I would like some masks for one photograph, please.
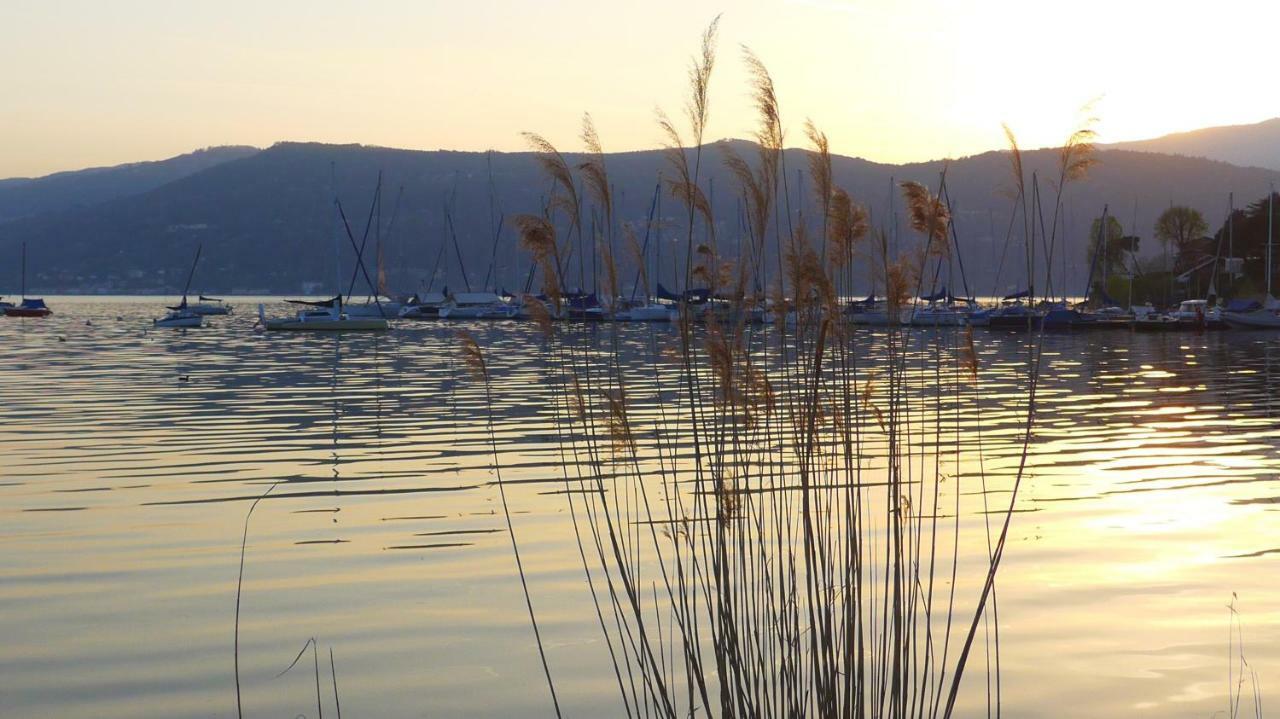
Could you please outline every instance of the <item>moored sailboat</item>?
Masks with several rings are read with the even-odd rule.
[[[1268,216],[1265,260],[1266,296],[1263,302],[1252,301],[1234,302],[1222,313],[1223,320],[1231,326],[1242,329],[1280,329],[1280,301],[1272,295],[1273,239],[1273,227],[1275,191],[1273,187],[1268,199]]]
[[[28,318],[42,318],[51,315],[52,311],[41,298],[27,298],[25,294],[26,286],[26,244],[25,241],[22,245],[21,294],[22,298],[19,305],[6,307],[3,313],[5,317]]]
[[[183,292],[182,298],[179,305],[168,307],[169,311],[164,317],[153,320],[153,325],[158,328],[200,328],[203,324],[203,315],[192,311],[188,305],[187,296],[192,279],[202,251],[202,246],[198,246]]]

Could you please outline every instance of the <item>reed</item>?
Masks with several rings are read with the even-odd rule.
[[[706,130],[717,23],[711,23],[689,74],[687,113],[692,150],[670,118],[659,112],[659,129],[667,140],[668,190],[682,203],[686,217],[685,279],[728,290],[727,311],[701,311],[684,302],[671,338],[652,331],[624,349],[623,329],[583,332],[547,321],[543,326],[547,381],[557,387],[557,436],[565,498],[582,567],[619,693],[619,713],[632,717],[742,716],[949,717],[956,713],[971,655],[989,651],[995,584],[1031,439],[1038,346],[1029,345],[1027,418],[1016,473],[1005,487],[1010,504],[990,514],[982,440],[966,436],[964,426],[981,420],[979,355],[971,332],[929,334],[929,343],[896,327],[872,334],[849,326],[843,304],[859,261],[871,267],[887,284],[891,312],[904,305],[918,288],[926,260],[949,252],[945,174],[936,193],[915,183],[903,184],[911,226],[922,235],[919,247],[892,257],[884,230],[872,231],[866,211],[832,177],[827,137],[811,122],[806,127],[820,229],[816,247],[808,223],[792,217],[782,162],[783,131],[774,84],[762,60],[743,51],[757,108],[757,155],[752,163],[723,145],[724,163],[737,182],[746,218],[743,252],[727,260],[714,244],[694,242],[698,219],[711,227],[711,202],[700,186],[702,137]],[[520,220],[523,244],[538,261],[554,255],[554,229],[544,217]],[[590,159],[578,168],[606,216],[610,201],[602,161]],[[484,353],[472,337],[459,337],[463,353],[480,381],[488,381]],[[774,325],[755,322],[765,286],[774,294]],[[513,530],[512,541],[537,642],[542,645]],[[552,182],[564,188],[566,164],[543,161]],[[999,714],[999,683],[987,691],[986,712]],[[583,133],[590,155],[601,143],[588,119]],[[605,254],[608,286],[618,291],[612,253]],[[771,233],[776,263],[771,283],[765,258]],[[644,362],[624,361],[623,352],[642,351]]]

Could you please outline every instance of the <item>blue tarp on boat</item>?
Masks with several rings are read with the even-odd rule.
[[[1229,302],[1225,311],[1240,313],[1253,311],[1262,309],[1262,305],[1258,301],[1249,299],[1237,299]]]
[[[701,304],[707,302],[711,295],[711,291],[706,288],[697,288],[688,290],[680,294],[674,293],[666,289],[661,283],[657,283],[656,293],[659,299],[677,302],[687,302],[691,304]]]
[[[21,309],[28,309],[32,310],[39,309],[47,309],[47,306],[43,300],[38,298],[31,298],[29,299],[23,299],[20,305]]]

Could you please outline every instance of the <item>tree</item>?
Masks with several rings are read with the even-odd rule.
[[[1120,222],[1113,216],[1107,215],[1107,224],[1105,254],[1095,261],[1094,257],[1097,253],[1101,218],[1096,218],[1091,222],[1089,240],[1089,261],[1095,269],[1095,278],[1100,280],[1103,275],[1110,275],[1127,271],[1126,255],[1138,252],[1138,237],[1126,237]]]
[[[1194,265],[1203,259],[1204,245],[1203,239],[1208,230],[1208,226],[1199,210],[1184,206],[1171,206],[1160,215],[1154,226],[1154,236],[1165,246],[1166,258],[1171,245],[1175,256],[1175,266],[1184,268]]]

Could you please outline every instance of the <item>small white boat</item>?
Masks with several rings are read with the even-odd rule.
[[[678,320],[678,312],[673,306],[662,304],[654,303],[633,307],[618,311],[615,315],[615,320],[621,322],[672,322]]]
[[[387,320],[381,317],[367,318],[356,318],[344,313],[341,296],[337,296],[330,300],[317,301],[288,300],[290,304],[303,305],[308,309],[300,309],[293,318],[270,319],[266,318],[263,304],[258,306],[259,324],[268,331],[386,331],[389,327]]]
[[[447,300],[444,294],[439,292],[430,292],[419,295],[415,295],[402,306],[399,312],[399,318],[410,320],[421,320],[438,319],[440,310]]]
[[[203,326],[203,316],[192,311],[188,307],[170,308],[171,311],[161,318],[153,320],[153,325],[158,328],[198,328]]]
[[[519,306],[503,301],[500,296],[492,292],[461,292],[451,294],[439,308],[438,315],[441,319],[461,320],[472,319],[515,319],[519,311]]]
[[[377,301],[371,300],[362,303],[344,305],[344,310],[348,316],[358,318],[379,318],[392,319],[400,317],[403,306],[401,302],[380,296]]]
[[[918,327],[958,327],[966,324],[969,313],[965,311],[943,303],[932,302],[925,306],[913,308],[908,324]]]

